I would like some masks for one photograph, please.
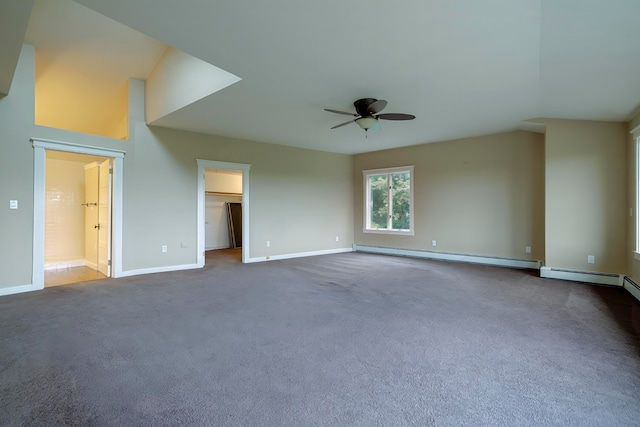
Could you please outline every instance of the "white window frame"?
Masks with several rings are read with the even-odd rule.
[[[630,132],[633,136],[635,152],[635,244],[634,257],[640,261],[640,125],[638,125]]]
[[[368,170],[363,170],[364,198],[364,206],[363,233],[386,234],[413,236],[415,231],[414,228],[414,207],[415,203],[414,194],[414,166],[399,167]],[[370,216],[371,210],[371,205],[369,183],[369,176],[388,174],[387,175],[397,174],[398,173],[409,173],[410,181],[410,230],[390,229],[375,229],[370,227],[371,220]],[[392,190],[389,186],[389,194],[388,201],[391,202],[392,198]],[[389,226],[392,213],[392,206],[389,206]]]

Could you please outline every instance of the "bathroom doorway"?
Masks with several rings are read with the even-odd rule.
[[[45,256],[45,235],[46,211],[45,202],[48,196],[60,196],[53,199],[53,203],[62,203],[76,208],[74,219],[75,230],[80,236],[84,236],[82,231],[78,232],[79,224],[84,231],[86,218],[84,219],[85,212],[84,179],[79,190],[77,184],[74,191],[60,191],[46,187],[53,182],[47,180],[47,156],[78,163],[80,171],[76,168],[77,182],[84,173],[84,166],[92,162],[98,162],[104,165],[103,173],[109,175],[108,181],[111,187],[107,205],[102,209],[111,217],[107,217],[108,226],[104,227],[99,223],[93,229],[105,231],[107,236],[106,247],[103,251],[108,257],[106,261],[108,268],[104,276],[122,277],[122,240],[123,184],[122,175],[125,150],[83,145],[74,143],[33,138],[31,140],[34,150],[34,191],[33,214],[33,243],[32,282],[30,290],[39,290],[45,288],[45,271],[57,271],[77,267],[88,267],[94,271],[99,269],[92,268],[91,261],[87,262],[87,256],[84,251],[85,241],[73,240],[76,249],[63,255]],[[71,282],[86,281],[90,279],[75,277]],[[59,220],[70,217],[63,215],[57,215]],[[45,269],[45,258],[50,265]],[[85,155],[89,157],[75,157],[75,155]],[[49,164],[49,173],[51,173],[52,164]],[[82,245],[82,252],[77,248]],[[100,264],[99,257],[96,264]]]
[[[46,150],[44,253],[44,283],[46,287],[103,279],[111,276],[110,268],[112,185],[112,159],[104,157],[50,150]]]

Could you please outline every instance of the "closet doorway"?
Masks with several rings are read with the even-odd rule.
[[[197,159],[198,173],[197,236],[198,255],[197,263],[200,267],[240,262],[246,263],[250,262],[249,245],[249,177],[250,165],[246,164],[223,162],[201,159]]]
[[[112,177],[113,164],[112,159],[99,156],[46,150],[44,249],[44,283],[46,287],[103,279],[111,276],[110,266],[111,236]]]
[[[211,169],[207,168],[205,172],[205,211],[204,215],[205,225],[205,265],[209,266],[241,262],[242,258],[242,170]]]

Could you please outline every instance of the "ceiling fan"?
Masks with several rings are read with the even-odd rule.
[[[350,123],[354,122],[367,132],[370,129],[377,130],[380,126],[378,122],[379,119],[388,120],[411,120],[416,119],[414,115],[398,113],[383,113],[379,114],[387,105],[387,100],[377,100],[373,98],[363,98],[353,102],[357,113],[353,113],[330,109],[325,109],[325,111],[339,114],[348,115],[356,118],[334,126],[330,129],[335,129],[346,125]]]

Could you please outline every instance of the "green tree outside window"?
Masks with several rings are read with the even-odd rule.
[[[368,221],[367,228],[377,230],[399,230],[406,231],[411,230],[411,175],[409,171],[403,171],[396,173],[390,173],[367,175],[368,201]]]

